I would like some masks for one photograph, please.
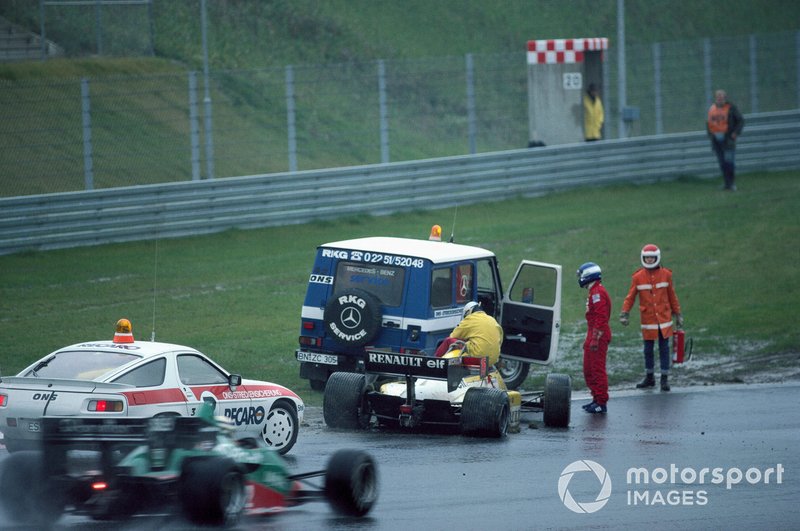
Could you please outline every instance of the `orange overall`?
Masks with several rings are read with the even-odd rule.
[[[629,312],[638,293],[642,335],[644,340],[658,340],[659,329],[663,338],[671,338],[673,331],[673,314],[681,314],[680,304],[674,289],[671,270],[664,267],[659,267],[652,269],[640,268],[633,274],[632,281],[629,291],[623,302],[622,312]]]

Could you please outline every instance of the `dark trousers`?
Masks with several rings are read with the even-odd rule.
[[[717,158],[720,169],[723,175],[724,182],[726,190],[734,187],[735,175],[735,147],[732,143],[730,146],[726,140],[718,140],[712,137],[712,148]]]
[[[658,345],[659,344],[660,367],[662,375],[668,374],[671,360],[670,356],[669,339],[663,337],[659,329]],[[650,374],[654,374],[654,354],[655,340],[644,340],[644,357],[646,373]]]

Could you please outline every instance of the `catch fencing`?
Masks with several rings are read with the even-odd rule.
[[[705,132],[698,131],[597,142],[501,151],[490,153],[332,169],[288,172],[222,179],[193,181],[0,199],[0,254],[213,233],[230,229],[244,229],[293,224],[357,214],[385,215],[393,212],[434,208],[544,194],[558,189],[626,182],[647,182],[689,175],[708,177],[719,174],[717,164]],[[737,147],[738,172],[800,169],[800,110],[746,115],[746,125]]]
[[[0,195],[4,197],[183,181],[213,179],[414,160],[511,150],[528,146],[527,67],[523,42],[519,52],[313,65],[291,65],[270,69],[199,72],[170,72],[141,76],[102,76],[73,79],[0,80]],[[714,88],[723,87],[744,113],[753,114],[800,108],[800,32],[627,45],[627,107],[637,107],[639,119],[625,124],[625,133],[618,132],[617,72],[616,53],[608,51],[605,90],[606,124],[604,138],[611,139],[695,131],[702,128]]]

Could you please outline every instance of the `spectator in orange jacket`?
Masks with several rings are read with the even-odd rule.
[[[670,391],[668,377],[670,365],[669,339],[673,334],[673,324],[677,328],[682,328],[683,322],[679,301],[674,289],[671,270],[660,265],[660,249],[655,245],[649,244],[644,246],[641,252],[641,262],[643,267],[637,270],[632,276],[632,282],[628,293],[623,302],[620,322],[626,327],[629,323],[629,313],[638,294],[642,336],[644,341],[644,356],[646,375],[643,381],[636,385],[638,389],[655,387],[654,370],[654,343],[658,339],[661,375],[661,391]]]

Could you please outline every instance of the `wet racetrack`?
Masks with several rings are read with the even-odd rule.
[[[679,389],[666,393],[656,391],[613,393],[608,415],[588,415],[579,408],[586,400],[573,400],[570,429],[542,428],[540,414],[525,414],[520,432],[496,441],[451,435],[378,431],[346,432],[325,429],[319,409],[312,409],[289,460],[297,472],[324,468],[327,457],[338,448],[363,448],[378,461],[381,493],[374,509],[365,519],[340,518],[324,503],[307,504],[273,516],[245,519],[238,528],[255,530],[358,529],[395,530],[597,528],[702,529],[800,529],[800,483],[800,413],[798,409],[799,384],[780,385],[748,385]],[[193,529],[176,516],[139,516],[125,523],[99,523],[67,514],[54,527],[59,530],[143,529]],[[26,529],[9,525],[0,521],[2,529]]]

